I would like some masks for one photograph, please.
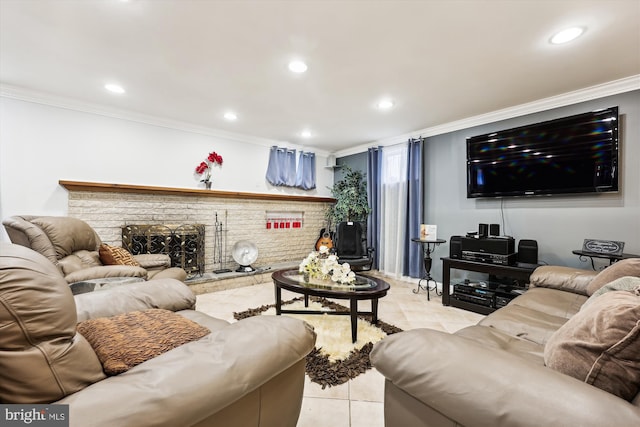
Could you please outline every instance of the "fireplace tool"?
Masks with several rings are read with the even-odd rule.
[[[225,220],[224,224],[218,220],[218,212],[215,213],[214,236],[214,254],[213,258],[214,266],[218,261],[219,268],[212,272],[217,274],[231,272],[231,270],[223,267],[223,263],[224,263],[227,257],[226,248],[226,235],[227,231],[226,227],[227,219],[227,212],[225,209]]]

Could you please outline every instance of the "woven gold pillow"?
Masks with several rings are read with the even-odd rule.
[[[209,329],[193,321],[171,311],[160,309],[151,309],[143,311],[136,311],[110,317],[92,319],[79,323],[77,327],[78,332],[84,336],[91,345],[102,364],[105,375],[116,375],[124,372],[135,366],[181,345],[201,338],[210,333]]]
[[[119,247],[110,246],[104,243],[99,246],[99,254],[100,260],[103,264],[108,265],[117,265],[140,266],[140,265],[131,254],[130,252],[123,248]]]

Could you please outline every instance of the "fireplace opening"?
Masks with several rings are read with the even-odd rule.
[[[171,258],[171,267],[179,267],[185,270],[189,278],[197,274],[202,276],[204,272],[205,248],[204,240],[205,234],[205,224],[182,224],[178,225],[166,224],[159,225],[155,224],[130,224],[122,227],[122,246],[134,255],[141,254],[166,254]]]

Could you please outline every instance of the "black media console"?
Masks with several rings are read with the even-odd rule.
[[[537,266],[529,264],[523,265],[503,265],[450,258],[441,258],[443,265],[443,290],[442,301],[444,306],[452,306],[476,312],[482,314],[488,314],[507,304],[511,300],[526,290],[530,276]],[[509,279],[509,284],[488,281],[484,283],[460,283],[454,285],[454,295],[452,296],[450,290],[450,275],[451,269],[455,269],[485,273],[497,277]]]

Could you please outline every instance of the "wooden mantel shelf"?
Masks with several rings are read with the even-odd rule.
[[[280,194],[235,192],[200,189],[196,189],[165,187],[132,185],[124,184],[102,183],[59,180],[59,184],[70,191],[101,192],[150,194],[207,197],[247,199],[282,201],[317,202],[334,203],[335,199],[327,197],[303,196]]]

